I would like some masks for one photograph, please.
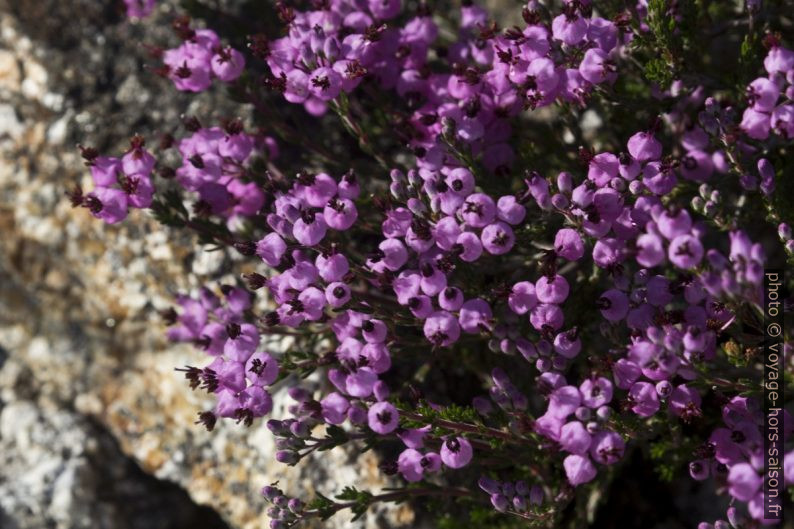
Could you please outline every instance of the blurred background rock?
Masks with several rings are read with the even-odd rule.
[[[120,226],[106,226],[81,209],[72,209],[64,193],[77,182],[90,189],[90,177],[81,160],[76,144],[93,145],[106,154],[122,154],[132,133],[140,132],[153,142],[163,132],[176,132],[181,113],[196,114],[205,124],[245,112],[224,103],[223,93],[213,90],[192,98],[175,92],[169,84],[147,70],[153,63],[145,45],[173,45],[170,2],[161,2],[155,17],[142,24],[126,21],[120,0],[0,0],[0,526],[4,529],[70,528],[163,529],[265,528],[267,524],[259,489],[276,480],[290,493],[330,492],[347,484],[378,489],[377,463],[371,452],[355,462],[340,448],[322,461],[292,469],[272,463],[273,441],[261,423],[251,429],[223,423],[211,434],[193,424],[197,412],[212,404],[202,395],[192,393],[174,368],[203,360],[193,348],[167,345],[158,311],[170,306],[173,294],[227,277],[229,255],[194,251],[196,244],[186,233],[162,230],[145,212],[137,211]],[[405,506],[371,513],[355,526],[380,527],[414,525],[413,513]],[[353,527],[343,516],[328,526]]]

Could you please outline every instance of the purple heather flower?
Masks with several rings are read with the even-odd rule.
[[[300,244],[307,246],[313,246],[319,243],[325,237],[328,227],[324,219],[322,214],[316,213],[310,211],[306,211],[295,222],[293,226],[293,235]]]
[[[558,333],[554,339],[554,351],[561,356],[567,359],[572,359],[576,357],[581,350],[582,344],[575,329]]]
[[[425,320],[424,327],[424,333],[428,340],[435,345],[440,346],[449,346],[455,342],[460,337],[460,326],[456,317],[448,312],[444,311],[435,311]]]
[[[584,244],[579,233],[569,228],[565,228],[558,231],[555,237],[554,248],[557,254],[562,257],[569,260],[579,260],[584,254]]]
[[[442,462],[448,467],[456,469],[464,467],[471,461],[473,454],[473,450],[468,440],[463,437],[449,437],[444,440],[441,447],[440,454]]]
[[[224,82],[231,82],[237,79],[241,74],[245,66],[245,60],[243,55],[238,51],[228,46],[218,49],[211,59],[211,66],[213,74],[219,79]]]
[[[415,317],[421,319],[425,319],[431,315],[433,311],[433,306],[432,299],[425,295],[419,295],[411,298],[406,302],[410,310]]]
[[[582,423],[578,421],[572,421],[562,426],[559,438],[559,443],[562,449],[573,454],[586,454],[591,445],[591,436],[587,431]]]
[[[248,379],[253,385],[266,386],[272,384],[277,379],[279,371],[279,366],[275,359],[269,354],[265,352],[256,352],[248,358],[245,364],[245,374]]]
[[[610,289],[602,294],[596,303],[603,317],[611,322],[618,322],[625,318],[628,312],[629,306],[629,300],[626,294],[616,289]]]
[[[550,397],[548,409],[547,413],[556,418],[563,419],[574,413],[581,403],[581,395],[579,389],[574,386],[563,386],[554,390]]]
[[[728,475],[729,491],[732,496],[741,501],[748,501],[752,499],[761,487],[763,480],[757,471],[748,463],[738,463],[731,467]]]
[[[459,323],[464,332],[471,334],[476,334],[488,329],[492,326],[490,321],[493,315],[490,305],[484,300],[478,298],[466,301],[461,307],[459,315]]]
[[[576,486],[590,481],[595,478],[597,471],[590,459],[586,456],[571,454],[564,459],[563,464],[568,481],[571,485]]]
[[[443,291],[438,294],[438,303],[441,308],[447,311],[458,311],[463,304],[464,298],[462,291],[456,287],[446,287]]]
[[[659,264],[665,259],[666,253],[661,238],[654,234],[643,234],[638,237],[636,242],[637,248],[636,261],[642,266],[650,268]]]
[[[375,383],[379,380],[377,375],[370,367],[362,367],[350,373],[345,380],[345,387],[346,393],[353,397],[362,398],[369,397],[372,393]]]
[[[614,464],[622,458],[625,448],[625,443],[621,436],[617,433],[612,431],[602,431],[594,434],[590,450],[590,454],[593,459],[599,463],[604,464]]]
[[[452,250],[453,247],[461,233],[461,228],[455,217],[447,216],[437,222],[433,229],[434,236],[437,246],[443,250],[448,251]]]
[[[563,302],[568,296],[570,289],[568,283],[564,277],[556,274],[554,277],[543,276],[535,283],[535,293],[538,299],[541,303],[558,304]]]
[[[627,145],[629,152],[633,158],[639,162],[644,162],[658,160],[661,156],[662,150],[662,146],[650,132],[638,132],[630,138]]]
[[[521,315],[526,313],[538,305],[538,300],[535,291],[535,285],[528,281],[523,281],[513,285],[508,300],[508,304],[511,310],[517,314]]]
[[[496,216],[496,206],[492,198],[485,194],[481,193],[475,193],[468,196],[460,209],[460,213],[461,217],[466,224],[475,228],[482,228],[493,222]]]
[[[609,403],[612,399],[613,390],[611,381],[604,377],[599,377],[594,379],[590,378],[584,380],[579,388],[582,398],[582,404],[590,408],[595,409]]]
[[[227,328],[228,338],[224,346],[224,355],[230,359],[239,362],[246,362],[254,352],[258,346],[260,338],[259,334],[255,326],[251,324],[245,323],[241,325],[232,324]]]
[[[579,72],[584,79],[593,84],[598,84],[615,79],[614,67],[611,63],[606,52],[598,48],[592,48],[587,50],[579,66]]]
[[[338,425],[344,422],[349,405],[348,400],[339,393],[334,392],[329,394],[320,401],[323,419],[330,424]]]
[[[700,241],[696,236],[687,234],[680,235],[671,241],[668,251],[668,257],[671,263],[679,268],[686,269],[692,268],[698,265],[702,259],[704,252],[703,246]]]
[[[280,263],[281,259],[285,253],[287,248],[286,244],[280,236],[276,233],[270,233],[257,243],[256,253],[260,257],[270,266],[276,266]]]
[[[339,308],[345,305],[351,299],[351,291],[349,287],[343,283],[339,282],[333,282],[326,287],[325,294],[326,300],[332,308]]]
[[[631,403],[631,408],[633,412],[641,417],[646,418],[655,414],[659,410],[660,405],[657,393],[654,385],[647,382],[636,382],[631,387],[629,391],[629,396]]]
[[[126,194],[120,190],[109,188],[98,187],[87,195],[86,205],[93,216],[110,224],[115,224],[125,219],[127,215],[128,200]]]
[[[671,394],[669,401],[670,410],[673,414],[678,416],[685,420],[689,420],[695,418],[701,414],[700,408],[701,398],[698,392],[694,389],[683,384],[676,387]]]
[[[332,198],[324,208],[323,213],[323,217],[329,227],[334,230],[343,231],[351,227],[356,221],[358,214],[355,205],[351,200],[342,198]]]
[[[421,279],[420,280],[420,288],[422,292],[428,296],[434,296],[440,293],[447,285],[447,278],[445,274],[435,266],[429,262],[422,265],[420,268]]]
[[[561,328],[564,322],[564,317],[562,309],[557,305],[553,304],[541,303],[531,310],[529,319],[531,324],[536,330],[541,331],[547,326],[553,330],[557,330]]]
[[[767,113],[758,111],[753,108],[748,108],[743,112],[742,120],[739,127],[751,138],[758,140],[764,140],[769,137],[771,125],[770,120],[771,116]]]
[[[497,202],[497,217],[501,220],[512,225],[518,225],[523,221],[526,215],[526,209],[519,203],[514,195],[506,195],[499,198]]]
[[[463,261],[470,262],[476,261],[482,254],[483,250],[482,244],[480,238],[475,233],[469,232],[463,232],[458,237],[455,246],[456,247],[460,248],[460,257]]]
[[[569,46],[575,46],[584,39],[587,32],[587,20],[573,12],[559,15],[552,20],[552,28],[553,38],[562,42]]]
[[[490,224],[483,229],[481,235],[482,245],[485,250],[494,255],[503,255],[511,250],[515,242],[515,237],[512,228],[506,223],[497,221],[497,222]]]
[[[385,373],[391,366],[391,357],[388,348],[382,343],[368,343],[360,351],[362,357],[365,358],[369,366],[378,374]]]
[[[399,422],[399,415],[397,410],[393,405],[385,401],[374,403],[370,408],[367,415],[369,427],[375,432],[383,435],[391,433],[396,429]]]

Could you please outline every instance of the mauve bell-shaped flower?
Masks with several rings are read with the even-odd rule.
[[[689,269],[698,265],[702,259],[704,252],[702,244],[696,236],[688,234],[678,236],[672,240],[668,249],[668,258],[672,264],[681,269]]]
[[[269,266],[277,266],[280,262],[287,248],[286,244],[279,234],[273,232],[267,235],[257,243],[256,254],[266,262]]]
[[[741,501],[748,501],[754,497],[760,488],[763,482],[762,476],[748,463],[738,463],[731,467],[728,475],[729,493],[735,498]]]
[[[122,168],[121,161],[117,158],[100,156],[91,161],[90,169],[94,183],[97,187],[110,187],[114,185],[118,182],[118,174],[122,172]]]
[[[531,310],[529,319],[531,324],[536,330],[541,331],[547,326],[554,330],[560,329],[564,323],[564,315],[562,309],[556,304],[541,303]]]
[[[319,243],[325,236],[328,229],[322,214],[306,211],[302,216],[295,221],[293,228],[293,235],[300,244],[307,246],[313,246]]]
[[[421,266],[420,271],[421,278],[420,281],[420,288],[423,293],[428,296],[434,296],[441,292],[447,285],[447,279],[446,274],[430,263],[426,263]]]
[[[216,395],[215,414],[221,417],[230,418],[234,417],[237,410],[242,407],[236,392],[226,389],[221,389]]]
[[[520,315],[527,313],[534,308],[538,304],[538,300],[535,289],[535,285],[528,281],[525,281],[514,284],[508,297],[508,305],[513,312]]]
[[[422,453],[417,450],[412,448],[408,448],[402,452],[398,458],[398,470],[408,482],[416,482],[422,479],[424,470],[421,465]]]
[[[490,305],[484,300],[477,298],[465,302],[460,309],[459,318],[459,322],[461,327],[466,333],[475,334],[482,332],[490,328],[491,324],[492,312]]]
[[[579,72],[584,79],[593,84],[600,84],[606,81],[612,82],[616,78],[615,67],[610,61],[607,53],[603,50],[596,48],[592,48],[587,50],[579,66]]]
[[[253,324],[244,323],[229,330],[229,336],[224,346],[224,356],[232,360],[245,363],[258,347],[260,338],[257,328]]]
[[[335,198],[330,200],[323,210],[323,217],[329,227],[335,230],[342,231],[346,230],[354,224],[358,215],[355,205],[351,200]]]
[[[391,433],[397,428],[399,421],[399,414],[396,408],[390,402],[382,401],[374,404],[370,407],[367,414],[369,427],[375,432],[383,435]]]
[[[349,271],[349,264],[347,259],[342,253],[335,253],[329,256],[318,255],[315,264],[322,279],[328,283],[332,282],[341,281]]]
[[[93,216],[109,224],[115,224],[125,219],[127,215],[128,198],[124,192],[116,189],[99,187],[87,195],[86,203],[89,210]]]
[[[444,311],[436,311],[429,315],[425,321],[423,328],[424,333],[427,339],[436,346],[449,346],[455,342],[460,336],[460,326],[456,317],[448,312]]]
[[[248,358],[245,364],[245,374],[248,379],[253,385],[266,386],[272,384],[277,379],[279,372],[279,366],[275,359],[269,354],[265,352],[256,352]]]
[[[482,230],[481,237],[482,245],[484,249],[493,255],[503,255],[511,250],[515,242],[515,237],[512,228],[506,223],[498,221],[487,226]]]
[[[612,399],[613,391],[612,382],[603,376],[596,378],[589,378],[583,381],[579,388],[582,398],[582,404],[590,408],[595,409],[609,403]]]
[[[633,412],[641,417],[646,418],[652,416],[658,411],[660,406],[658,396],[656,391],[654,385],[647,382],[636,382],[631,387],[629,391],[629,395],[632,404],[631,408]]]
[[[435,240],[437,246],[443,250],[448,251],[452,250],[453,247],[461,233],[461,229],[457,220],[451,216],[446,216],[439,220],[433,228],[433,232]]]
[[[625,443],[622,437],[617,433],[613,431],[600,431],[593,436],[592,442],[590,448],[590,456],[597,462],[603,464],[614,464],[622,458],[625,450]]]
[[[568,359],[572,359],[576,357],[581,350],[582,345],[581,341],[578,337],[575,329],[558,333],[554,339],[554,351],[562,357]]]
[[[438,294],[438,306],[446,311],[458,311],[464,302],[464,297],[462,291],[456,287],[446,287],[443,291]]]
[[[246,386],[245,366],[243,362],[227,360],[217,359],[212,363],[210,368],[216,371],[216,375],[219,387],[236,392],[242,391]]]
[[[563,450],[573,454],[586,454],[590,447],[591,441],[591,436],[587,431],[582,423],[578,421],[571,421],[562,426],[558,442]]]
[[[576,486],[590,481],[595,478],[597,472],[593,464],[587,456],[573,454],[568,456],[564,459],[563,464],[566,474],[567,479],[571,485]]]
[[[616,386],[621,389],[629,389],[637,380],[641,374],[641,368],[635,363],[625,359],[621,358],[613,365],[613,374]]]
[[[271,395],[260,386],[250,386],[241,392],[239,398],[242,408],[249,410],[255,417],[261,417],[267,415],[273,409],[273,401]]]
[[[587,22],[580,16],[574,12],[558,15],[552,22],[552,30],[553,38],[560,41],[569,46],[573,46],[579,43],[585,38],[587,31]]]
[[[558,418],[563,420],[575,412],[581,403],[581,394],[576,386],[563,386],[554,390],[550,396],[548,408],[547,412],[550,416]]]
[[[625,318],[628,312],[629,306],[629,300],[625,293],[616,289],[610,289],[602,294],[597,301],[597,305],[603,317],[611,322],[617,322]]]
[[[467,439],[463,437],[449,437],[444,440],[441,447],[440,454],[442,462],[448,467],[456,469],[461,468],[469,464],[473,455],[473,450],[471,445]]]
[[[769,113],[761,112],[752,108],[748,108],[743,112],[742,120],[739,127],[751,138],[758,140],[764,140],[769,137],[771,126],[771,117]]]
[[[570,289],[567,281],[563,276],[557,275],[551,278],[544,275],[535,283],[535,293],[538,300],[542,303],[547,303],[558,304],[563,302],[568,296]]]
[[[373,388],[378,379],[377,374],[371,369],[367,367],[363,367],[351,373],[346,377],[345,384],[346,391],[350,396],[360,398],[367,398],[372,394]]]
[[[331,307],[335,309],[342,307],[351,299],[351,290],[346,284],[339,282],[333,282],[326,287],[325,292],[326,300]]]
[[[491,197],[483,193],[475,193],[468,196],[466,200],[460,208],[460,213],[461,217],[466,224],[475,228],[482,228],[494,221],[496,214],[496,205]]]
[[[519,203],[514,195],[506,195],[499,198],[497,202],[497,217],[501,220],[512,225],[518,225],[523,221],[526,215],[526,210],[524,206]]]
[[[367,343],[381,343],[385,341],[387,333],[387,327],[383,321],[376,319],[366,319],[361,323],[362,335]]]
[[[228,83],[237,79],[241,74],[245,67],[245,61],[244,57],[240,52],[229,46],[218,49],[211,59],[211,68],[214,75],[222,81]]]
[[[639,162],[644,162],[657,160],[661,157],[662,149],[661,145],[651,132],[638,132],[631,137],[628,142],[628,150],[632,157]]]
[[[470,232],[463,232],[458,237],[453,250],[457,247],[461,250],[459,255],[462,260],[468,262],[474,262],[482,255],[483,249],[482,243],[479,236],[477,234]]]
[[[347,411],[350,405],[347,399],[338,393],[334,392],[326,396],[320,401],[323,418],[327,423],[337,425],[345,421]]]
[[[580,259],[584,254],[584,244],[581,237],[577,231],[569,228],[563,228],[556,233],[554,246],[555,252],[560,256],[571,261]]]

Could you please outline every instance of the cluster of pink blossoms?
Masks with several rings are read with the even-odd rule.
[[[589,2],[571,1],[545,25],[534,1],[523,10],[525,27],[499,31],[482,8],[466,4],[461,9],[456,42],[438,49],[439,27],[424,9],[400,26],[388,23],[403,11],[400,0],[334,1],[300,13],[280,5],[288,34],[257,47],[271,73],[265,84],[316,117],[331,108],[347,119],[346,102],[363,82],[397,95],[406,106],[405,122],[394,132],[414,157],[389,172],[389,197],[376,197],[377,212],[360,219],[364,183],[351,171],[336,177],[321,171],[301,171],[292,179],[275,170],[250,180],[247,168],[256,151],[268,150],[275,161],[275,144],[244,133],[237,120],[221,128],[197,128],[176,144],[183,160],[175,181],[198,196],[195,214],[223,218],[240,254],[261,259],[268,269],[245,276],[250,290],[268,289],[273,310],[255,317],[248,289],[223,287],[223,302],[205,288],[197,299],[181,298],[169,337],[198,344],[213,358],[209,366],[184,369],[190,383],[217,395],[215,410],[203,412],[199,420],[212,429],[217,417],[231,417],[248,424],[272,411],[269,387],[279,379],[278,354],[259,350],[263,334],[306,329],[332,337],[330,350],[289,366],[324,369],[325,391],[291,387],[290,418],[269,420],[268,427],[277,439],[276,460],[291,464],[338,438],[313,438],[311,431],[321,424],[399,443],[399,453],[389,470],[412,482],[475,462],[490,433],[564,454],[555,470],[575,487],[595,480],[601,467],[617,464],[631,444],[623,419],[658,419],[688,425],[702,418],[708,375],[704,368],[717,360],[723,332],[737,322],[736,307],[761,304],[765,251],[740,226],[721,224],[722,191],[711,188],[717,174],[738,173],[743,191],[759,189],[767,201],[775,188],[776,170],[763,140],[789,141],[794,131],[794,54],[774,40],[763,63],[768,75],[750,83],[740,123],[737,108],[708,97],[705,87],[695,87],[652,126],[626,137],[624,151],[579,152],[586,169],[559,172],[552,178],[527,169],[520,189],[489,194],[487,179],[507,179],[517,162],[511,120],[523,111],[556,104],[585,108],[599,85],[614,83],[620,59],[634,36],[628,29],[629,15],[611,21],[595,16]],[[494,352],[526,360],[540,395],[525,395],[501,368],[492,370],[490,393],[471,402],[483,424],[439,433],[429,423],[417,427],[417,413],[391,394],[405,395],[405,388],[388,386],[406,328],[415,330],[430,355],[472,339]],[[745,397],[735,397],[723,407],[724,422],[696,452],[689,471],[696,480],[713,475],[754,520],[762,521],[759,413]],[[137,137],[122,159],[87,155],[96,187],[90,194],[75,193],[72,200],[111,224],[125,218],[129,206],[143,208],[152,204],[154,160]],[[182,20],[175,26],[185,42],[163,54],[167,75],[181,91],[207,90],[213,77],[229,83],[242,74],[246,60],[209,30],[193,30]],[[546,483],[498,482],[485,475],[479,483],[497,511],[523,515],[553,496]],[[263,494],[274,503],[271,528],[290,527],[304,508],[271,486]],[[572,286],[587,282],[580,270],[591,267],[601,290],[588,307],[571,307]],[[253,240],[240,240],[234,219],[255,219],[267,232]],[[471,283],[471,274],[492,268],[503,277],[487,284]],[[577,308],[600,313],[602,321],[570,321]],[[534,226],[549,225],[548,241],[529,241]],[[787,249],[794,247],[787,223],[778,229]],[[672,98],[686,87],[677,80],[664,95]],[[677,196],[698,189],[688,208]],[[597,328],[603,337],[582,334],[582,324]],[[507,415],[508,431],[488,427]],[[789,440],[791,420],[785,412],[784,442]],[[445,406],[424,400],[431,410],[443,413]],[[672,137],[673,150],[665,155],[665,135]],[[783,456],[791,468],[794,449]],[[542,242],[542,256],[529,243]]]
[[[145,143],[142,137],[136,135],[131,141],[130,149],[120,158],[100,156],[91,148],[83,149],[83,156],[91,171],[94,187],[86,196],[79,187],[69,194],[73,205],[88,208],[95,217],[114,225],[127,217],[129,208],[149,208],[152,204],[154,189],[151,178],[156,162],[155,158],[145,148]]]
[[[222,45],[218,36],[212,29],[192,29],[187,21],[179,20],[175,25],[175,29],[184,42],[176,48],[166,50],[162,52],[163,68],[159,71],[173,81],[176,90],[192,92],[201,92],[207,90],[211,85],[214,78],[226,83],[230,83],[236,80],[242,73],[245,67],[245,60],[243,55],[237,50],[227,45]]]

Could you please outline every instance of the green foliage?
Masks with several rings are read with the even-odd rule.
[[[188,217],[188,213],[183,203],[181,194],[175,190],[167,190],[154,199],[151,208],[155,218],[158,222],[166,226],[173,227],[183,227]]]
[[[307,510],[316,511],[318,512],[318,517],[323,521],[328,519],[336,513],[338,509],[335,502],[318,492],[316,492],[316,496],[312,501],[307,504]]]
[[[373,495],[366,491],[361,491],[351,486],[346,486],[341,493],[336,496],[336,499],[348,501],[354,504],[350,507],[354,515],[351,521],[355,521],[361,518],[366,512],[373,499]]]

